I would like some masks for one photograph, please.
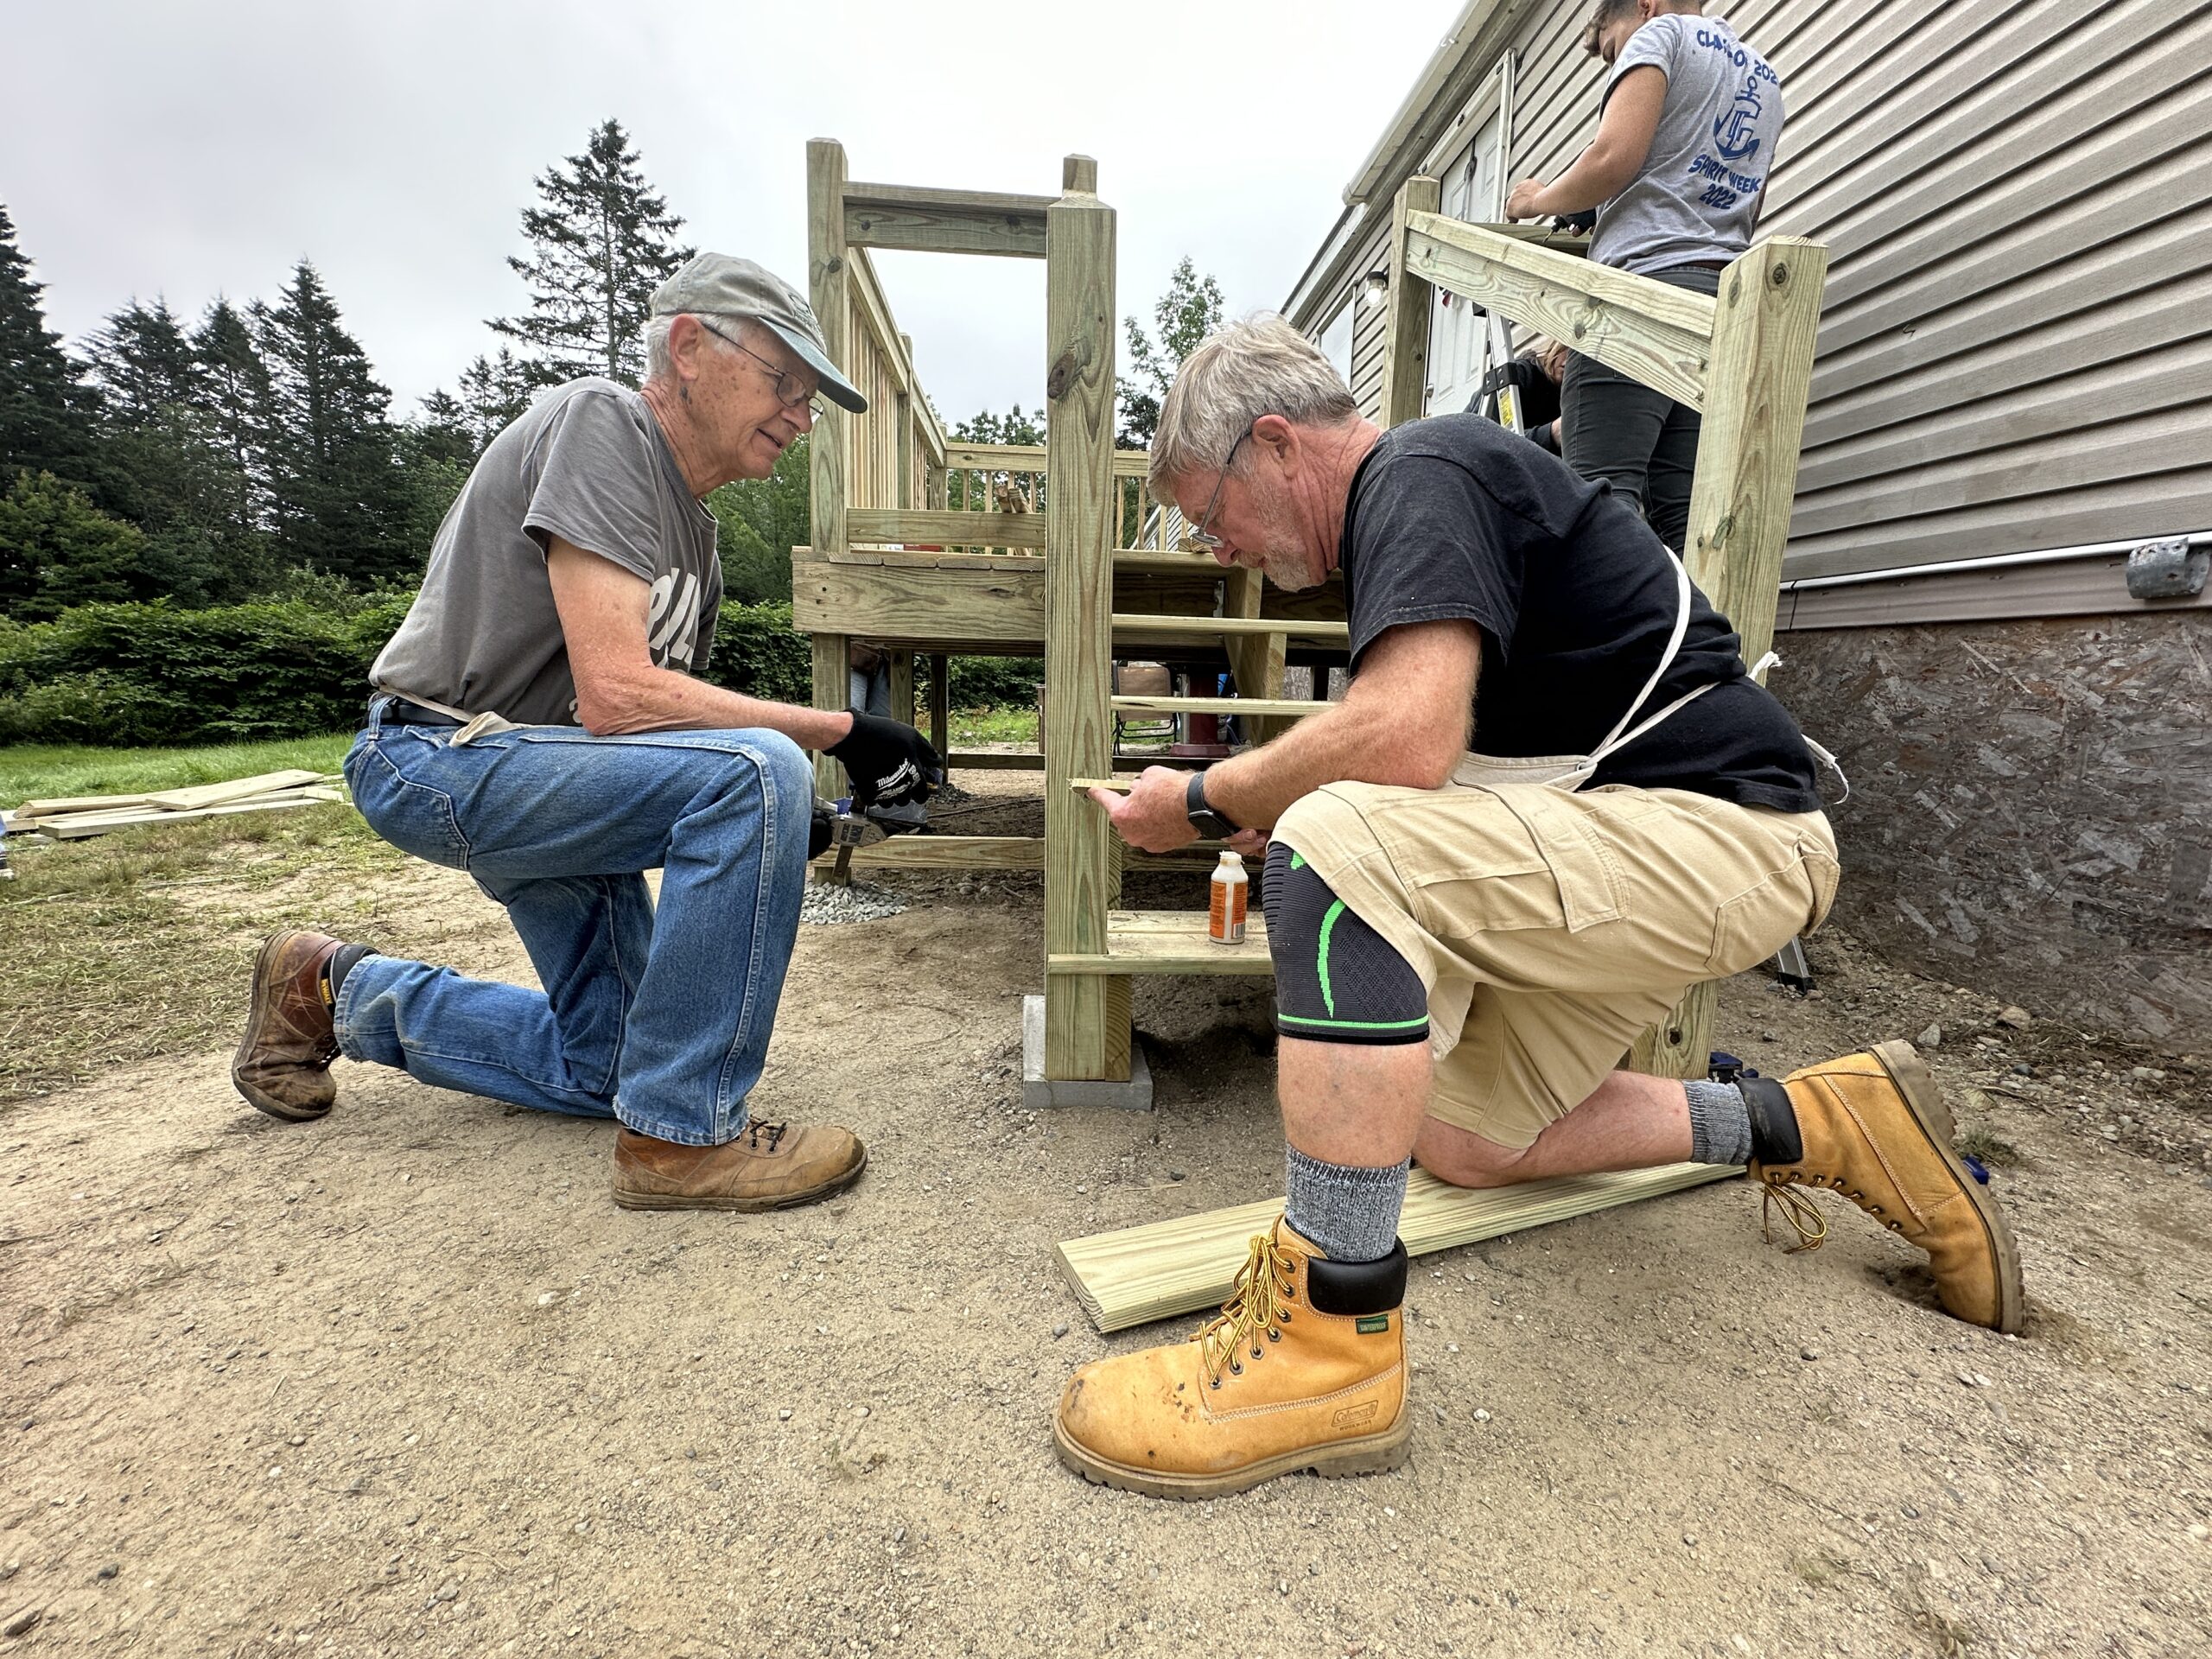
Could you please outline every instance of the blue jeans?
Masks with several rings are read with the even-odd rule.
[[[814,793],[810,762],[789,738],[767,730],[674,731],[600,738],[570,728],[524,728],[453,747],[451,728],[384,724],[381,697],[344,762],[355,804],[380,836],[412,855],[469,873],[485,893],[505,907],[545,988],[537,992],[396,957],[367,957],[347,974],[335,1010],[336,1035],[346,1057],[402,1068],[424,1082],[539,1110],[619,1119],[636,1131],[665,1141],[702,1146],[731,1141],[747,1125],[747,1097],[761,1070],[798,925]],[[664,869],[658,914],[640,871]]]

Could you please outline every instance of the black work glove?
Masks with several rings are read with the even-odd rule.
[[[808,859],[810,862],[822,855],[830,846],[834,834],[835,810],[831,804],[817,798],[814,802],[810,826],[808,849]]]
[[[860,810],[875,804],[899,804],[925,799],[944,776],[942,760],[930,741],[911,725],[855,710],[851,732],[825,752],[843,765],[852,781],[854,806]]]

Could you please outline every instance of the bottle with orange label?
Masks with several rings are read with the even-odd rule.
[[[1223,850],[1211,877],[1209,917],[1209,938],[1215,943],[1235,944],[1244,942],[1249,881],[1242,856],[1234,851]]]

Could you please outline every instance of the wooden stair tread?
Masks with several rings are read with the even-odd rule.
[[[1334,705],[1324,701],[1304,701],[1253,697],[1116,696],[1109,699],[1110,707],[1116,713],[1188,713],[1300,717],[1323,711]]]
[[[1285,618],[1201,617],[1116,613],[1110,619],[1115,633],[1143,636],[1198,634],[1228,635],[1280,634],[1299,638],[1349,641],[1348,624],[1342,622],[1300,620]]]
[[[1108,950],[1102,955],[1047,955],[1047,972],[1122,976],[1159,974],[1272,976],[1265,918],[1255,901],[1249,906],[1246,939],[1236,945],[1216,944],[1208,936],[1205,911],[1114,911],[1108,913]]]

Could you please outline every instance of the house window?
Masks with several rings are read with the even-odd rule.
[[[1351,378],[1351,362],[1353,347],[1354,306],[1349,302],[1339,308],[1333,319],[1321,331],[1318,342],[1320,350],[1349,386]]]

